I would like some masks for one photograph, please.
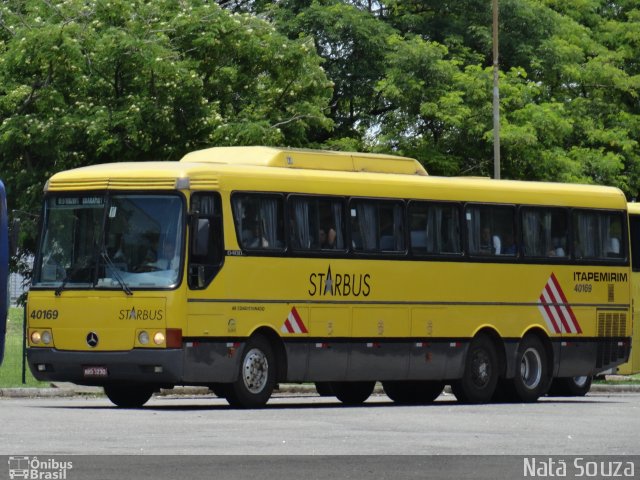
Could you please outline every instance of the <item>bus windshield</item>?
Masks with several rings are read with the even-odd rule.
[[[46,201],[41,246],[35,264],[33,286],[56,288],[58,293],[67,288],[95,288],[122,289],[127,293],[136,288],[168,288],[176,285],[179,279],[184,231],[183,199],[176,195],[138,194],[118,194],[114,195],[51,196]]]

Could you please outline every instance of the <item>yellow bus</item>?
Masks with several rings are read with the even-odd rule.
[[[41,232],[28,302],[28,363],[36,379],[103,386],[109,399],[119,407],[141,407],[157,389],[179,385],[204,385],[236,407],[263,407],[279,382],[313,382],[349,405],[366,401],[378,380],[391,400],[401,403],[431,403],[448,383],[460,402],[478,403],[507,398],[533,402],[546,393],[553,379],[595,374],[628,361],[631,337],[630,263],[626,198],[619,190],[605,187],[429,176],[416,160],[394,156],[256,147],[227,147],[192,152],[178,162],[148,162],[99,165],[57,173],[46,184]]]
[[[632,272],[631,276],[632,292],[633,319],[632,344],[631,355],[628,362],[618,367],[617,373],[625,375],[634,374],[640,372],[640,324],[638,320],[640,313],[640,203],[628,203],[630,235],[630,245],[632,256]]]

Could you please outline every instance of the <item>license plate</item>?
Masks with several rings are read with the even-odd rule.
[[[108,375],[108,371],[106,367],[104,366],[86,366],[88,367],[84,367],[84,377],[107,377]]]

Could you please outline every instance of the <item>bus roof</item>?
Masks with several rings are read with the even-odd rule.
[[[498,203],[553,205],[610,209],[625,209],[627,204],[623,193],[618,188],[589,185],[518,181],[467,177],[442,177],[388,173],[383,174],[366,171],[315,169],[309,167],[320,158],[309,154],[302,163],[307,162],[305,168],[287,167],[282,163],[276,169],[272,164],[286,161],[281,159],[284,152],[298,152],[298,150],[271,149],[266,147],[241,147],[238,155],[233,157],[222,155],[226,151],[231,153],[235,150],[226,147],[215,153],[210,149],[186,155],[181,161],[114,163],[80,168],[58,173],[47,182],[46,191],[67,192],[90,190],[166,190],[170,189],[266,191],[334,195],[341,195]],[[269,159],[244,163],[251,150],[262,149],[273,154]],[[330,153],[343,161],[348,160],[351,154]],[[227,162],[214,160],[217,158],[232,158]],[[386,156],[373,156],[380,163]],[[298,156],[293,156],[293,164],[298,164]]]
[[[628,203],[628,210],[629,214],[640,214],[640,203],[633,202],[629,202],[631,203]]]
[[[187,154],[182,158],[181,162],[226,164],[231,165],[246,165],[285,168],[339,171],[389,173],[426,176],[427,172],[417,160],[411,158],[390,155],[350,152],[303,149],[294,149],[254,146],[250,147],[218,147],[195,151]]]

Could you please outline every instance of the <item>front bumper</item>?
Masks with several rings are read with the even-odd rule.
[[[130,351],[116,352],[98,352],[62,351],[50,348],[27,348],[27,359],[31,372],[36,379],[42,381],[57,381],[70,382],[81,385],[103,385],[111,383],[148,383],[156,385],[173,385],[181,383],[183,375],[183,361],[184,355],[182,349],[151,350],[135,349]],[[99,369],[106,368],[107,376],[85,375],[87,367],[95,367],[94,372]]]

